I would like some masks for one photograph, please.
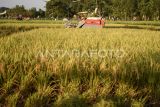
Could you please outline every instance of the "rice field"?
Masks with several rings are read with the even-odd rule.
[[[120,106],[133,107],[153,106],[157,107],[160,106],[160,33],[158,30],[136,29],[116,28],[116,26],[120,26],[120,24],[111,23],[107,26],[115,26],[115,28],[110,27],[101,29],[64,29],[62,24],[53,22],[49,24],[46,22],[42,23],[32,21],[32,23],[16,23],[8,22],[0,24],[1,31],[0,44],[0,107],[68,107],[122,107]],[[8,30],[13,29],[10,33],[3,33],[10,31]],[[146,27],[145,25],[141,25]],[[21,29],[23,30],[16,30]]]

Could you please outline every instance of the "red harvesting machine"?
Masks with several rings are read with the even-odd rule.
[[[83,24],[82,28],[103,28],[105,25],[105,19],[104,19],[101,17],[88,17],[85,21],[84,26]]]

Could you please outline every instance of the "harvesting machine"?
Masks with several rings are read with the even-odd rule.
[[[103,28],[105,25],[105,19],[102,17],[86,17],[88,18],[82,17],[80,21],[79,20],[78,24],[73,24],[69,21],[67,21],[67,23],[65,25],[66,28]]]
[[[77,25],[73,24],[72,24],[68,21],[65,25],[66,28],[75,28],[73,27],[80,28],[103,28],[105,25],[105,19],[99,15],[98,14],[98,8],[96,8],[94,12],[94,13],[91,14],[91,17],[87,17],[89,16],[88,12],[80,12],[77,14],[80,18],[81,16],[81,18]],[[93,15],[96,15],[96,17],[93,17]]]

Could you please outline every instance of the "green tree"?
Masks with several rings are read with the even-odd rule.
[[[142,20],[151,20],[152,18],[152,13],[154,13],[153,8],[154,10],[154,4],[153,0],[141,0],[139,4],[139,8],[140,14],[142,18]]]
[[[36,8],[32,7],[34,8],[32,8],[28,11],[30,15],[30,17],[35,18],[39,15],[38,14]]]
[[[57,18],[55,17],[61,18],[66,17],[71,15],[69,14],[71,10],[69,6],[70,5],[68,5],[62,0],[50,0],[52,1],[48,1],[46,5],[46,16],[48,17],[52,17]]]
[[[27,12],[23,5],[22,6],[16,5],[17,6],[11,9],[10,8],[8,12],[9,16],[10,16],[14,17],[18,15],[26,15],[27,13]]]
[[[99,12],[100,15],[105,16],[110,16],[121,19],[122,20],[132,20],[134,16],[135,17],[139,17],[139,19],[146,20],[160,19],[160,0],[79,0],[79,2],[72,2],[78,0],[52,0],[48,2],[47,1],[46,10],[46,15],[49,17],[71,17],[75,14],[81,11],[87,11],[90,13],[94,12],[95,8],[98,8]]]
[[[44,18],[45,16],[45,11],[44,11],[41,9],[40,8],[38,12],[37,13],[39,17],[40,15],[40,18]]]
[[[153,11],[154,9],[154,16],[156,20],[160,20],[160,0],[153,0],[154,5],[153,3],[154,7]]]

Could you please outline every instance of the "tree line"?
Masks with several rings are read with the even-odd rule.
[[[5,17],[10,17],[11,18],[19,16],[17,15],[22,15],[24,17],[37,18],[37,17],[40,18],[44,18],[45,16],[45,11],[44,11],[41,9],[38,10],[35,8],[34,7],[30,9],[25,9],[25,7],[23,5],[19,6],[21,5],[17,5],[13,8],[8,8],[2,7],[0,10],[0,12],[4,12],[2,11],[7,10],[7,15],[6,13]]]
[[[93,12],[95,8],[98,8],[99,12],[99,16],[100,15],[109,19],[111,19],[116,20],[114,19],[121,20],[160,20],[160,0],[51,0],[46,3],[46,17],[53,18],[61,18],[66,17],[71,18],[76,14],[79,12],[84,11],[91,13]]]
[[[89,13],[94,13],[95,8],[98,8],[98,13],[99,15],[111,20],[160,20],[160,0],[51,0],[47,2],[46,3],[46,11],[45,11],[41,9],[37,10],[36,8],[26,9],[25,8],[23,5],[21,6],[18,5],[13,8],[7,9],[7,15],[5,16],[12,17],[16,17],[17,15],[21,15],[32,18],[38,18],[36,17],[45,18],[72,18],[79,12],[86,11]],[[4,11],[6,9],[4,8],[0,8],[0,12]],[[90,14],[93,16],[96,14]]]

